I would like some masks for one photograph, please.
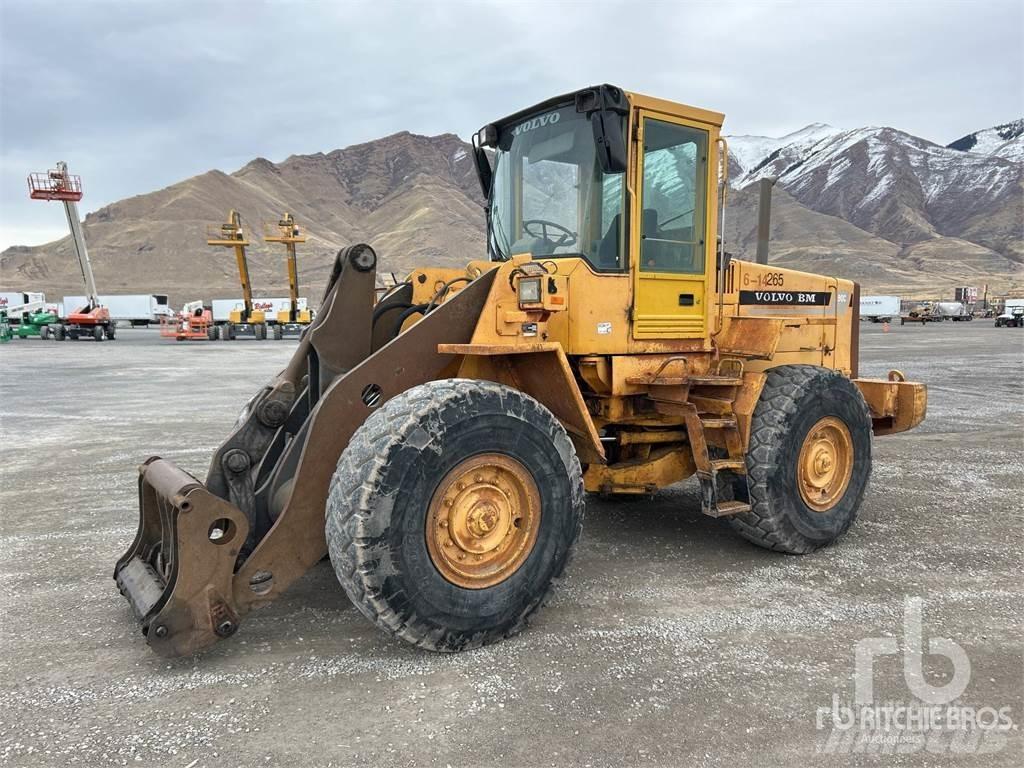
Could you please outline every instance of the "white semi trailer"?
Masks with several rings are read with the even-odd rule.
[[[279,312],[288,312],[290,308],[290,299],[286,297],[258,298],[253,297],[252,302],[253,309],[264,312],[268,325],[276,324]],[[228,321],[232,310],[241,308],[245,305],[242,298],[234,299],[213,299],[212,304],[213,319],[215,323],[224,323]],[[308,299],[299,297],[297,301],[297,311],[305,311],[308,307]]]
[[[131,295],[98,295],[99,302],[108,309],[111,321],[129,322],[132,326],[145,326],[151,323],[159,323],[163,317],[170,318],[174,314],[168,304],[168,296],[161,294],[135,294]],[[64,296],[61,315],[64,316],[63,311],[72,311],[86,302],[86,296]]]
[[[44,293],[38,292],[0,292],[0,311],[7,311],[13,308],[30,304],[45,303],[45,297]]]
[[[901,304],[898,296],[877,295],[861,296],[860,303],[860,318],[874,322],[890,322],[894,319],[899,317]]]

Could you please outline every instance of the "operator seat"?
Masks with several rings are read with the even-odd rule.
[[[621,214],[616,214],[612,220],[605,234],[601,239],[597,251],[597,266],[602,269],[619,269],[623,268],[620,258],[619,250],[621,231]],[[647,234],[658,233],[658,212],[654,209],[642,209],[642,227],[641,232]],[[648,246],[648,257],[651,257],[651,250]]]

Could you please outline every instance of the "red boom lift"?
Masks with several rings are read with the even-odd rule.
[[[66,164],[62,161],[54,168],[45,173],[33,173],[27,178],[31,199],[63,202],[72,237],[73,244],[86,287],[86,306],[72,309],[65,306],[65,321],[49,326],[52,336],[55,340],[89,338],[99,341],[115,339],[115,323],[111,321],[108,309],[100,304],[77,209],[77,202],[83,197],[80,176],[69,174]]]

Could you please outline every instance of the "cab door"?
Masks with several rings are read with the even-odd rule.
[[[636,339],[688,339],[706,337],[710,294],[707,274],[710,232],[708,214],[711,189],[709,176],[711,139],[708,129],[700,123],[656,112],[639,110],[637,133],[637,195],[639,204],[633,207],[633,231],[639,235],[631,242],[634,286],[633,334]]]

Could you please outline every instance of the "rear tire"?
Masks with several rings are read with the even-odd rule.
[[[66,333],[65,328],[61,323],[52,327],[54,340],[61,341],[65,340]]]
[[[112,323],[106,327],[106,338],[109,340],[115,340],[116,336],[116,324]]]
[[[752,510],[729,518],[730,524],[739,534],[759,547],[792,554],[804,554],[834,542],[853,524],[868,484],[871,470],[871,420],[867,405],[857,386],[841,373],[814,366],[788,365],[770,370],[752,418],[745,477],[738,477],[733,485],[735,498],[749,502]]]
[[[326,533],[331,560],[342,587],[359,610],[385,632],[427,650],[450,652],[478,647],[518,633],[546,600],[571,559],[583,525],[584,495],[580,465],[564,428],[542,404],[516,390],[490,382],[455,379],[419,385],[385,403],[356,431],[338,463],[327,503]]]
[[[39,335],[40,339],[44,340],[48,340],[50,337],[50,326],[42,326],[39,331]]]
[[[99,342],[103,341],[104,337],[104,329],[100,326],[95,326],[92,331],[92,335],[95,341]]]
[[[281,325],[275,325],[273,328],[273,340],[283,340],[283,331]]]

